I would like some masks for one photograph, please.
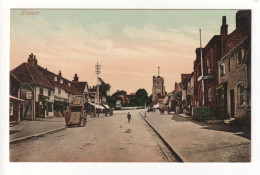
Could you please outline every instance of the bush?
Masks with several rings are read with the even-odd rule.
[[[213,114],[212,116],[213,112],[212,114],[212,108],[210,107],[194,107],[193,110],[193,117],[196,118],[203,120],[209,120],[213,119]]]

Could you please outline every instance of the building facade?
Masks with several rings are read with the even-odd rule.
[[[239,10],[236,15],[236,29],[228,35],[228,26],[226,23],[226,18],[224,15],[222,18],[222,25],[220,28],[220,35],[215,35],[207,44],[202,50],[202,54],[203,66],[202,64],[203,71],[203,75],[202,77],[201,62],[201,49],[199,48],[196,49],[196,59],[194,62],[194,95],[193,106],[207,106],[211,108],[215,117],[220,117],[224,115],[218,116],[220,115],[219,110],[216,109],[217,107],[219,95],[215,88],[219,85],[219,72],[220,70],[218,66],[218,61],[243,40],[248,36],[251,31],[251,10]],[[202,84],[202,79],[204,82],[204,87]],[[223,110],[223,114],[227,112]],[[227,106],[224,103],[223,106]]]
[[[216,89],[216,104],[217,114],[225,118],[244,118],[250,116],[251,104],[251,75],[249,74],[251,71],[251,48],[250,37],[243,40],[236,46],[225,55],[222,58],[218,63],[219,73],[219,85]]]
[[[58,106],[62,103],[64,107],[65,106],[63,110],[66,110],[66,106],[69,104],[69,100],[72,95],[81,94],[86,91],[87,83],[85,82],[76,82],[70,81],[61,76],[61,70],[58,75],[57,75],[45,69],[38,65],[37,60],[35,55],[31,54],[27,60],[27,63],[23,63],[11,71],[10,72],[20,83],[20,98],[24,100],[23,106],[21,111],[23,119],[35,120],[38,118],[42,118],[51,117],[55,115],[53,110],[61,110]],[[81,87],[78,89],[76,84],[80,84]],[[12,81],[9,82],[13,85]]]

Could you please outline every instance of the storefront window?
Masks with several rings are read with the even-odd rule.
[[[220,106],[222,106],[223,108],[224,104],[224,99],[225,95],[224,92],[224,88],[221,88],[219,92],[219,99],[220,97],[219,102]]]

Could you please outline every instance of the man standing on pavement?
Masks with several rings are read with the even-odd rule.
[[[127,115],[128,121],[129,124],[131,119],[131,114],[130,115],[129,111]]]

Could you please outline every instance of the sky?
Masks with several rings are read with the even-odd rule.
[[[99,63],[101,66],[101,72],[100,76],[103,80],[111,85],[110,95],[117,90],[124,90],[128,93],[136,92],[140,88],[145,88],[149,95],[152,93],[152,77],[158,74],[158,66],[160,66],[160,76],[164,77],[166,92],[173,91],[175,82],[180,82],[181,78],[181,73],[191,73],[193,70],[193,63],[195,59],[195,49],[200,47],[200,42],[199,29],[202,29],[202,47],[204,47],[214,35],[219,35],[222,21],[222,16],[226,16],[229,34],[235,29],[235,17],[237,10],[78,10],[69,10],[28,9],[28,12],[40,12],[36,15],[27,15],[22,13],[23,9],[11,9],[10,19],[10,71],[27,60],[30,53],[35,54],[39,65],[57,74],[61,71],[63,77],[72,80],[76,72],[79,77],[79,81],[87,81],[90,87],[97,84],[97,78],[95,72],[95,64]]]

